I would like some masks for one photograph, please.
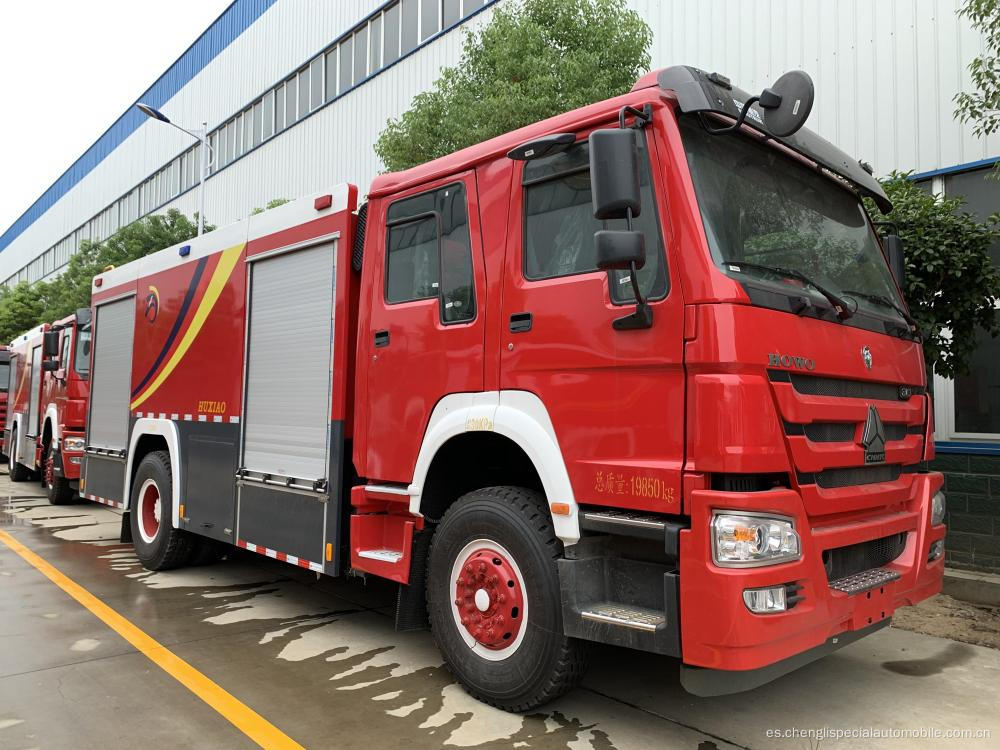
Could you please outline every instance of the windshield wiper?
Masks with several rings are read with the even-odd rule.
[[[853,316],[853,311],[849,309],[845,301],[836,294],[822,286],[806,275],[794,269],[735,260],[724,260],[723,264],[728,265],[739,266],[770,272],[788,278],[796,279],[813,287],[829,301],[838,318],[843,321]]]
[[[875,303],[894,310],[906,321],[909,326],[912,333],[919,333],[919,326],[916,320],[901,306],[897,304],[891,299],[884,295],[853,290],[843,290],[842,293],[846,295],[858,297]]]

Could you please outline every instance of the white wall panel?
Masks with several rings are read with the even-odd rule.
[[[801,68],[813,75],[818,97],[808,125],[853,155],[871,162],[879,175],[894,169],[924,171],[1000,156],[1000,135],[981,140],[953,119],[953,96],[970,81],[964,66],[983,49],[983,39],[955,15],[960,0],[627,0],[653,27],[652,67],[687,64],[724,73],[746,90],[759,91],[788,69]],[[454,64],[461,54],[462,31],[456,28],[213,176],[208,183],[206,217],[215,224],[229,223],[274,197],[292,198],[344,179],[358,184],[362,192],[380,167],[371,146],[387,118],[403,112],[413,95],[431,86],[442,66]],[[196,127],[203,119],[214,127],[301,65],[378,6],[381,0],[330,1],[279,0],[163,107],[164,112],[177,122]],[[191,142],[186,136],[158,122],[144,124],[0,254],[0,282],[174,158]],[[190,191],[170,203],[189,214],[195,209],[196,191]],[[488,20],[488,10],[469,22],[475,26]]]

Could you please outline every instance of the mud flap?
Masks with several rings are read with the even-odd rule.
[[[128,511],[125,511],[122,516],[120,535],[119,542],[125,544],[131,544],[133,541],[130,523],[130,515]]]
[[[426,590],[425,583],[428,553],[433,530],[432,526],[416,532],[413,537],[411,551],[411,562],[408,584],[398,584],[395,624],[396,631],[429,630],[429,622],[426,604]]]

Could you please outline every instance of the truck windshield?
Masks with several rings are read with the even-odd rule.
[[[806,294],[817,307],[831,305],[818,288],[781,269],[791,269],[845,300],[853,311],[895,320],[902,316],[892,307],[903,305],[893,279],[858,197],[826,176],[770,146],[743,135],[711,136],[695,118],[682,117],[680,123],[686,153],[712,258],[724,273],[748,285],[801,298]]]
[[[10,367],[9,362],[0,362],[0,392],[7,392],[10,373]]]
[[[89,327],[78,329],[77,331],[74,356],[74,369],[81,377],[89,377],[91,348],[91,332]]]

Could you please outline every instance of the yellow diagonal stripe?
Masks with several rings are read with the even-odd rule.
[[[301,746],[268,721],[110,607],[4,531],[0,531],[0,540],[147,657],[151,661],[210,706],[249,738],[263,748],[295,748],[303,750]]]
[[[198,335],[219,297],[243,250],[246,245],[238,245],[221,252],[221,256],[203,297],[192,319],[179,344],[170,358],[156,377],[136,399],[131,402],[131,409],[135,409],[147,400],[166,380],[182,359]]]

